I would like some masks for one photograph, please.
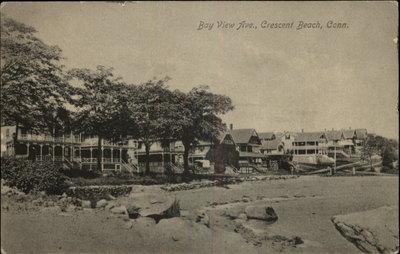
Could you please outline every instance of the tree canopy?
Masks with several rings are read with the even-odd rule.
[[[60,62],[62,58],[61,49],[56,46],[51,46],[46,44],[35,35],[36,31],[34,28],[5,17],[1,17],[1,66],[0,70],[1,88],[1,97],[0,104],[2,119],[2,124],[12,124],[21,125],[32,130],[48,131],[63,125],[65,108],[65,104],[69,102],[71,93],[70,88],[63,74],[63,67]]]
[[[215,141],[219,134],[227,128],[219,116],[234,109],[231,99],[228,96],[215,94],[209,91],[207,86],[194,87],[189,93],[184,93],[178,90],[174,92],[175,96],[175,100],[179,108],[177,115],[179,116],[173,124],[174,133],[177,139],[181,140],[185,149],[184,154],[184,167],[187,174],[188,171],[188,156],[190,148],[195,145],[199,140],[210,141]]]

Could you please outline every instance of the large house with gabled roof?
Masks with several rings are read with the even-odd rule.
[[[239,149],[239,163],[243,165],[248,164],[261,164],[262,160],[265,156],[262,154],[260,149],[262,144],[258,134],[255,129],[231,129],[230,132],[232,136],[234,141]]]

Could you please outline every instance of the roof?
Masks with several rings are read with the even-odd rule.
[[[233,139],[236,144],[243,143],[248,143],[253,135],[256,135],[258,138],[258,135],[255,129],[235,129],[230,132]]]
[[[356,138],[359,139],[366,139],[367,137],[367,130],[365,129],[357,129],[355,130],[356,136]]]
[[[320,140],[325,138],[325,136],[324,132],[301,132],[299,133],[298,133],[294,140],[295,142],[299,142],[316,141],[320,141]]]
[[[340,140],[342,137],[342,131],[334,130],[330,131],[328,131],[324,134],[326,134],[326,138],[329,140]]]
[[[268,150],[277,150],[279,145],[283,142],[282,141],[277,139],[273,140],[270,140],[262,141],[262,144],[261,149]]]
[[[344,139],[350,139],[354,138],[355,134],[355,130],[347,129],[345,130],[343,130],[343,135]]]
[[[258,133],[259,138],[262,139],[267,139],[272,140],[270,139],[275,139],[275,134],[272,132],[261,132],[263,133]]]

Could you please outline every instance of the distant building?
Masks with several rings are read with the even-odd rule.
[[[184,148],[181,142],[177,141],[173,141],[167,142],[163,145],[158,140],[150,145],[149,162],[150,171],[153,172],[164,173],[166,164],[172,167],[183,164],[183,156]],[[138,142],[138,148],[136,151],[137,161],[138,159],[138,165],[140,172],[144,172],[146,163],[146,153],[145,146],[143,142]]]
[[[262,144],[260,139],[255,129],[234,129],[230,131],[234,141],[239,148],[239,163],[242,164],[254,164],[252,163],[261,164],[262,160],[265,156],[262,154],[260,149]]]
[[[263,154],[285,154],[284,143],[279,139],[275,139],[273,140],[266,140],[262,141],[262,144],[260,150]]]
[[[328,142],[326,136],[324,132],[301,132],[297,134],[292,143],[292,147],[291,149],[294,155],[299,155],[320,154],[326,154],[327,152],[327,144]]]
[[[136,149],[136,141],[127,139],[120,142],[111,142],[106,140],[102,140],[100,150],[98,150],[98,141],[97,137],[91,136],[85,136],[71,133],[57,134],[32,133],[22,126],[18,130],[18,135],[16,135],[16,126],[1,126],[2,144],[1,156],[14,156],[18,158],[24,158],[35,161],[51,161],[61,163],[66,167],[79,167],[83,169],[95,169],[97,166],[97,157],[100,152],[102,155],[101,166],[101,170],[119,170],[123,168],[132,171],[134,166],[131,162],[130,150]]]

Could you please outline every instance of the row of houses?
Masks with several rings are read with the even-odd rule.
[[[203,168],[212,168],[216,172],[224,172],[227,167],[239,168],[250,164],[255,165],[261,165],[269,155],[290,154],[294,157],[300,157],[318,154],[332,156],[342,155],[346,157],[359,156],[360,151],[367,134],[367,129],[357,129],[335,130],[319,132],[265,132],[259,133],[254,129],[234,129],[231,124],[229,129],[220,133],[219,137],[213,142],[199,140],[189,154],[189,162],[193,165],[197,164]],[[120,142],[101,141],[101,148],[98,150],[98,138],[91,136],[75,135],[71,133],[60,135],[48,135],[32,133],[23,128],[19,128],[17,136],[15,126],[2,126],[1,131],[1,155],[9,155],[39,161],[49,160],[61,162],[71,167],[78,166],[83,169],[94,169],[97,165],[97,158],[101,152],[101,170],[116,170],[125,169],[131,171],[143,171],[146,163],[145,148],[141,142],[129,138]],[[184,149],[181,141],[172,141],[167,145],[163,145],[159,142],[154,142],[150,148],[150,154],[149,158],[151,171],[163,172],[166,165],[175,167],[183,164],[183,155]]]

